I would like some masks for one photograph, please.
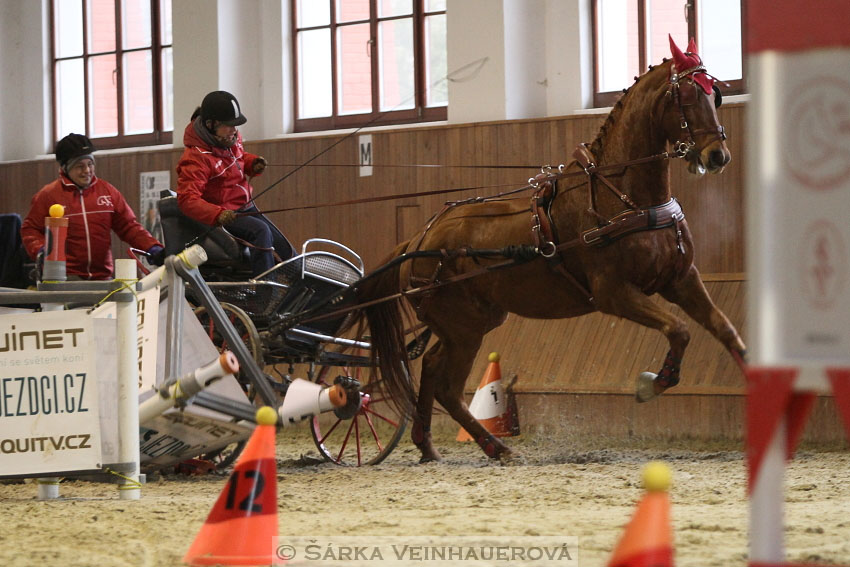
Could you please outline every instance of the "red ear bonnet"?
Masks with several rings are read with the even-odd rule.
[[[694,38],[690,39],[686,53],[682,52],[675,43],[672,37],[668,34],[670,46],[676,72],[680,74],[698,66],[703,65],[701,59],[697,53]],[[694,81],[702,87],[706,94],[711,94],[715,80],[703,71],[697,71],[689,75]]]

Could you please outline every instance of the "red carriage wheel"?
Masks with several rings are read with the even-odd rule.
[[[357,380],[360,384],[361,402],[352,415],[344,407],[336,411],[314,416],[311,422],[311,433],[321,455],[327,460],[343,466],[355,466],[374,465],[383,461],[397,446],[406,429],[407,417],[400,414],[379,389],[380,375],[379,370],[353,366],[332,367],[323,366],[316,379],[319,384],[332,385],[338,377]]]

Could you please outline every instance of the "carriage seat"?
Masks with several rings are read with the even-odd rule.
[[[196,243],[202,246],[207,254],[208,259],[204,266],[211,267],[224,267],[234,269],[250,271],[249,254],[248,248],[235,240],[233,236],[220,227],[210,230],[210,227],[186,216],[179,208],[176,196],[170,191],[163,191],[162,197],[157,204],[161,220],[165,250],[167,255],[179,253],[191,242],[200,235],[207,234]]]

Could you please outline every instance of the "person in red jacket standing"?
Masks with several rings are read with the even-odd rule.
[[[111,231],[115,232],[123,241],[135,248],[145,250],[153,263],[161,264],[164,259],[164,247],[136,219],[135,214],[122,195],[113,185],[95,175],[94,147],[86,136],[72,133],[57,142],[55,151],[60,167],[58,179],[40,189],[32,198],[30,211],[22,224],[21,235],[23,244],[31,258],[36,259],[45,246],[45,217],[49,216],[49,208],[54,204],[62,205],[69,223],[66,241],[66,272],[70,279],[98,280],[111,279],[113,275],[113,258],[111,250]]]
[[[253,190],[249,178],[261,174],[267,165],[264,158],[244,151],[241,135],[237,128],[247,121],[236,98],[226,91],[215,91],[206,95],[185,129],[183,141],[185,149],[177,166],[178,179],[177,192],[178,205],[185,215],[209,226],[224,226],[232,235],[249,243],[252,275],[256,277],[275,266],[274,251],[282,261],[294,256],[294,248],[272,222],[258,212],[252,201]],[[237,213],[258,213],[238,216]]]

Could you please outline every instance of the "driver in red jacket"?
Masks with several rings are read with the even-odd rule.
[[[252,201],[253,190],[248,178],[260,174],[266,168],[266,159],[244,151],[241,135],[236,127],[247,122],[234,95],[224,91],[215,91],[206,95],[185,129],[183,141],[185,149],[177,166],[178,179],[177,192],[178,205],[184,214],[204,224],[225,226],[227,231],[250,244],[250,258],[252,273],[254,278],[275,266],[274,251],[282,262],[295,254],[291,244],[272,222],[258,212]],[[238,216],[237,212],[258,213]]]
[[[135,214],[122,195],[113,185],[95,175],[94,147],[86,136],[72,133],[57,142],[55,151],[57,160],[61,166],[58,179],[40,189],[31,200],[31,208],[22,225],[21,234],[23,244],[31,258],[36,259],[45,246],[44,220],[53,204],[62,204],[69,222],[66,240],[66,272],[70,279],[103,280],[113,278],[113,258],[111,248],[111,231],[115,232],[123,241],[135,248],[145,250],[153,263],[162,264],[164,257],[163,246],[136,219]]]

